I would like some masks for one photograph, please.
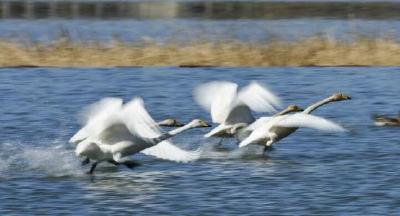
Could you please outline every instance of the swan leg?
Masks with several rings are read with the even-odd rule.
[[[117,153],[113,155],[113,160],[108,161],[116,165],[118,165],[122,164],[126,166],[131,169],[135,167],[136,166],[141,165],[131,160],[130,157],[122,157],[120,153]]]
[[[266,151],[270,151],[274,150],[273,145],[272,147],[272,143],[274,143],[274,139],[272,138],[271,138],[266,142],[263,152],[264,155]]]
[[[90,163],[90,160],[87,156],[81,163],[82,166],[84,166]]]
[[[93,174],[94,171],[98,163],[99,162],[94,162],[96,163],[93,163],[89,172],[87,173],[89,174]]]
[[[108,160],[107,162],[112,164],[116,166],[120,165],[120,163],[119,163],[114,160]]]
[[[265,153],[265,152],[269,151],[273,151],[274,149],[275,148],[271,145],[272,146],[264,146],[263,153],[264,155]]]

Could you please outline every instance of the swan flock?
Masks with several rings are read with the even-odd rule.
[[[125,103],[119,98],[104,98],[84,108],[80,116],[83,127],[68,140],[75,149],[75,153],[78,157],[83,158],[82,165],[92,164],[88,173],[92,174],[99,163],[105,162],[117,165],[124,165],[131,168],[137,165],[132,159],[132,155],[140,153],[161,159],[179,162],[189,162],[199,159],[202,153],[201,148],[194,150],[184,149],[172,143],[170,138],[188,130],[201,127],[211,127],[204,120],[195,119],[185,125],[174,119],[166,119],[156,123],[145,108],[144,102],[140,97],[136,97]],[[236,83],[225,81],[214,81],[199,85],[193,90],[194,99],[202,108],[210,113],[211,120],[216,126],[203,136],[204,138],[215,137],[220,139],[219,145],[223,139],[236,139],[238,148],[245,148],[249,145],[259,145],[264,146],[264,152],[271,148],[276,143],[302,127],[320,130],[328,132],[343,132],[347,130],[330,120],[310,114],[318,108],[329,103],[352,99],[343,93],[336,93],[309,106],[304,109],[296,105],[290,105],[283,109],[281,99],[265,86],[254,81],[240,89]],[[175,127],[166,133],[161,127]],[[254,113],[264,113],[262,117],[256,118]]]

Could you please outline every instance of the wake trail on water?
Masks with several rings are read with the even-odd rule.
[[[79,159],[74,154],[73,150],[67,147],[68,144],[58,140],[48,143],[43,143],[43,145],[31,145],[26,143],[16,142],[10,142],[0,143],[0,175],[22,172],[28,172],[35,171],[45,173],[50,176],[67,176],[80,175],[85,172],[81,167]]]

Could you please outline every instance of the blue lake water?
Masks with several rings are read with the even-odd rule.
[[[122,214],[155,215],[211,215],[234,214],[265,215],[310,215],[314,214],[337,215],[396,215],[400,210],[400,147],[399,128],[376,128],[370,118],[372,113],[397,115],[400,105],[400,68],[357,68],[160,68],[64,69],[52,68],[0,69],[0,214],[33,214],[40,215],[81,214],[101,215]],[[192,130],[173,138],[174,143],[186,149],[204,148],[205,152],[201,160],[185,164],[166,161],[138,154],[133,157],[142,165],[132,170],[103,164],[98,167],[94,176],[83,174],[89,167],[82,167],[67,141],[80,127],[77,121],[77,115],[81,108],[104,97],[115,96],[128,100],[135,96],[143,96],[147,109],[156,120],[174,116],[185,123],[194,118],[203,118],[210,122],[209,115],[192,100],[192,90],[195,85],[212,80],[229,80],[244,85],[253,79],[266,84],[283,99],[284,103],[305,106],[339,91],[352,95],[352,100],[326,105],[314,113],[344,125],[350,132],[330,134],[309,129],[301,129],[277,144],[274,151],[262,157],[260,148],[254,147],[248,150],[235,150],[235,142],[224,142],[225,151],[217,151],[211,148],[218,140],[201,138],[210,128]]]
[[[227,39],[243,41],[261,42],[273,39],[290,40],[294,40],[319,35],[340,39],[351,39],[362,36],[373,37],[390,37],[395,39],[400,37],[400,20],[365,20],[351,19],[347,20],[341,19],[305,19],[256,20],[249,19],[233,20],[204,20],[188,19],[124,20],[54,20],[50,19],[36,20],[20,20],[8,19],[0,21],[0,37],[21,41],[40,41],[45,42],[52,41],[59,38],[61,32],[67,32],[70,38],[77,41],[110,41],[113,37],[123,41],[138,41],[150,39],[157,42],[162,42],[171,41],[176,42],[206,40],[218,41]]]

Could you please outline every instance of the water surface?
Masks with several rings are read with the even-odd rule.
[[[375,113],[396,115],[399,110],[400,68],[358,68],[168,68],[62,69],[52,68],[0,69],[0,213],[53,215],[58,214],[82,214],[105,215],[115,214],[212,215],[228,214],[275,215],[279,214],[294,215],[325,214],[330,215],[396,214],[400,210],[399,163],[400,149],[399,128],[379,128],[374,126],[369,115]],[[285,104],[296,104],[305,106],[338,91],[342,91],[352,96],[353,100],[327,105],[314,113],[344,125],[350,132],[342,134],[330,134],[302,128],[276,145],[275,150],[264,156],[260,155],[261,149],[255,147],[248,150],[235,150],[235,142],[225,141],[223,151],[216,151],[211,147],[219,140],[202,138],[209,128],[189,131],[173,139],[174,143],[186,149],[204,148],[205,152],[201,160],[186,164],[176,163],[136,154],[134,159],[143,165],[132,170],[106,165],[99,166],[93,177],[83,174],[89,167],[81,167],[67,141],[80,128],[76,116],[81,108],[104,97],[116,96],[128,100],[135,96],[143,96],[147,108],[156,120],[174,116],[185,123],[194,118],[203,118],[210,121],[209,115],[193,102],[191,92],[194,86],[210,80],[230,80],[244,85],[253,79],[266,84],[282,98]]]
[[[251,19],[231,20],[207,20],[185,19],[129,20],[56,20],[52,19],[34,20],[24,20],[8,19],[0,21],[0,38],[5,38],[21,42],[21,41],[34,42],[38,41],[45,42],[53,41],[67,35],[72,41],[96,41],[105,42],[115,39],[126,41],[182,42],[207,40],[205,41],[217,41],[236,40],[246,42],[263,42],[277,39],[286,41],[301,39],[319,35],[342,40],[349,40],[364,37],[376,38],[389,37],[395,39],[400,37],[400,20],[371,20],[349,19],[315,19],[305,18],[300,19],[258,20]]]

